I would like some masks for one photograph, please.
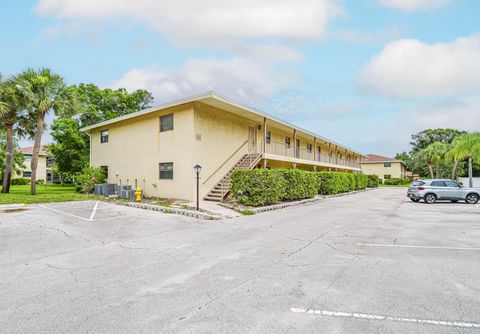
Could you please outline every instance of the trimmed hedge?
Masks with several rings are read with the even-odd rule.
[[[373,174],[367,176],[368,178],[368,187],[373,188],[378,187],[380,183],[381,185],[381,180],[377,175]]]
[[[232,173],[231,177],[231,194],[234,199],[243,204],[253,206],[260,206],[272,204],[281,201],[289,201],[315,197],[317,194],[326,195],[333,195],[352,191],[365,189],[369,184],[369,176],[361,174],[357,174],[337,172],[313,172],[296,169],[254,169],[252,170],[237,170]]]
[[[385,185],[405,185],[410,183],[411,182],[409,178],[392,178],[388,179],[385,179],[384,182]]]
[[[350,176],[351,174],[339,172],[318,172],[319,184],[319,194],[324,195],[333,195],[346,192],[352,191],[355,189],[353,176],[353,188],[352,183]]]
[[[231,181],[231,193],[234,198],[241,203],[246,205],[257,206],[267,205],[275,203],[285,197],[286,182],[282,174],[274,170],[260,169],[255,169],[251,170],[235,170],[230,177]]]
[[[369,184],[369,179],[368,175],[362,174],[353,174],[355,178],[355,190],[362,190],[367,188]]]
[[[285,195],[280,199],[285,200],[296,200],[315,197],[318,193],[319,180],[316,173],[297,169],[283,169],[275,171],[282,175],[286,182]]]
[[[30,184],[31,180],[30,178],[15,178],[11,180],[11,185],[26,185]]]

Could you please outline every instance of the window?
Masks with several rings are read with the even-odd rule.
[[[102,170],[106,179],[108,179],[108,166],[100,166],[100,167]]]
[[[266,143],[269,144],[271,143],[271,131],[267,131],[266,134]]]
[[[425,182],[421,181],[417,181],[413,182],[412,186],[416,186],[416,187],[425,185]]]
[[[391,177],[391,175],[384,175],[384,179],[390,179]]]
[[[446,181],[447,188],[448,187],[453,187],[458,188],[462,187],[457,183],[452,181]]]
[[[102,130],[101,133],[101,143],[107,143],[109,140],[109,130]]]
[[[162,179],[169,179],[169,180],[173,179],[173,163],[171,162],[167,163],[160,163],[159,166],[159,178]]]
[[[291,143],[290,138],[291,137],[286,137],[285,140],[285,144],[286,148],[290,148]]]
[[[384,163],[384,167],[389,168],[387,167],[391,167],[391,163]]]
[[[32,154],[24,154],[24,158],[26,159],[30,159],[31,161],[32,157]]]
[[[31,172],[23,172],[23,177],[28,178],[32,177],[31,176]]]
[[[312,153],[312,144],[308,143],[307,145],[307,149],[308,153]]]
[[[48,168],[52,166],[54,161],[55,160],[51,157],[47,157],[46,162],[46,167]]]
[[[163,132],[173,130],[173,114],[169,114],[169,115],[160,116],[160,132]]]
[[[431,184],[432,187],[446,187],[446,185],[444,181],[432,181]]]

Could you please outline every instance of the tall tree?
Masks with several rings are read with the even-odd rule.
[[[79,107],[76,91],[71,87],[66,86],[64,80],[60,75],[54,73],[49,69],[43,68],[37,71],[29,69],[14,78],[26,99],[27,97],[27,102],[32,111],[32,115],[36,120],[36,124],[31,164],[32,175],[31,176],[31,194],[36,195],[36,174],[41,141],[45,126],[45,117],[48,112],[52,111],[58,116],[63,116],[75,113]]]
[[[428,168],[430,172],[431,178],[440,177],[440,162],[443,161],[445,154],[447,151],[448,147],[445,143],[441,142],[434,142],[423,149],[416,154],[421,159],[427,162]],[[435,165],[435,173],[434,175],[433,165]]]
[[[467,133],[461,130],[451,129],[428,129],[412,135],[410,145],[412,146],[411,153],[415,154],[424,149],[431,144],[436,142],[440,142],[446,144],[451,144],[455,137],[462,135]]]
[[[31,130],[30,122],[25,117],[24,100],[22,95],[15,85],[13,81],[9,80],[3,81],[0,76],[0,124],[5,130],[6,143],[5,146],[5,163],[3,172],[2,193],[8,193],[10,190],[10,186],[14,160],[14,150],[15,130],[20,137],[21,137]],[[16,123],[22,123],[20,127],[15,128]]]
[[[477,160],[480,159],[480,132],[473,132],[461,136],[456,139],[453,144],[452,150],[456,156],[459,160],[468,159],[468,167],[469,187],[473,187],[473,160]]]
[[[4,178],[4,174],[7,154],[6,155],[7,147],[6,134],[4,130],[0,128],[0,176],[2,180]],[[14,148],[11,173],[20,173],[24,166],[24,161],[25,161],[23,153],[19,152],[16,148],[16,144],[14,142]]]

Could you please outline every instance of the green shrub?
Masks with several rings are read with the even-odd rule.
[[[26,185],[30,184],[31,180],[28,178],[15,178],[11,180],[11,185]]]
[[[282,175],[286,182],[285,195],[280,199],[289,201],[315,197],[318,193],[318,179],[317,175],[313,172],[296,169],[283,169],[275,171]]]
[[[367,188],[369,184],[369,176],[364,174],[353,174],[355,178],[355,190],[362,190]]]
[[[45,180],[43,179],[37,179],[35,183],[39,185],[43,185],[45,182]]]
[[[243,210],[242,211],[241,209],[240,214],[245,215],[255,215],[255,212],[251,210],[247,209]]]
[[[385,179],[384,184],[387,185],[405,185],[410,183],[410,179],[408,178],[392,178],[388,179]]]
[[[87,167],[83,169],[82,173],[78,175],[77,180],[79,186],[82,193],[92,193],[96,184],[104,183],[105,177],[103,169],[96,167]]]
[[[239,202],[246,205],[257,206],[267,205],[275,203],[285,197],[286,182],[281,172],[275,170],[259,169],[255,169],[251,170],[237,170],[232,173],[231,177],[231,195]]]
[[[319,193],[323,195],[333,195],[350,191],[354,190],[354,184],[355,182],[354,177],[350,176],[354,174],[335,172],[318,172],[317,176],[319,180]],[[353,190],[352,188],[352,179],[353,180]]]
[[[373,174],[372,174],[367,176],[368,178],[368,187],[372,188],[377,187],[381,182],[381,180],[377,175]]]

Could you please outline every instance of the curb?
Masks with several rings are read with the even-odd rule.
[[[142,203],[129,202],[125,203],[117,203],[119,204],[131,207],[150,210],[155,211],[160,211],[166,213],[177,214],[190,217],[208,220],[218,220],[222,219],[222,216],[217,216],[201,212],[198,212],[190,210],[175,208],[161,206],[150,204]]]
[[[376,188],[368,188],[366,189],[360,190],[344,193],[333,195],[324,196],[318,195],[314,198],[306,199],[298,201],[284,203],[271,205],[258,208],[253,208],[249,210],[254,211],[252,212],[258,213],[277,210],[292,206],[294,206],[309,203],[319,201],[319,200],[332,198],[345,196],[368,191],[375,189]]]

